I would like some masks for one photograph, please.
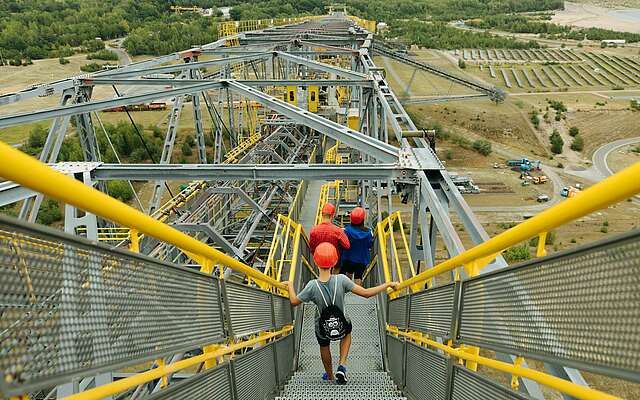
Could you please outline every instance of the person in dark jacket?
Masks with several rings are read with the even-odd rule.
[[[362,285],[362,280],[363,274],[371,259],[370,254],[370,250],[373,245],[373,237],[371,231],[364,226],[364,222],[366,214],[364,209],[360,207],[355,207],[350,214],[351,223],[343,229],[350,242],[350,248],[343,251],[342,256],[342,272],[355,281],[357,285]]]

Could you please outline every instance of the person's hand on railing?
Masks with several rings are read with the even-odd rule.
[[[393,281],[394,282],[390,282],[386,283],[386,289],[390,288],[394,290],[394,291],[397,290],[397,289],[400,284],[399,282]]]

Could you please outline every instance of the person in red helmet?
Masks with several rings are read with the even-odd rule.
[[[335,212],[335,206],[331,203],[328,202],[324,204],[321,213],[321,222],[312,228],[309,235],[309,240],[310,250],[314,253],[316,248],[320,243],[327,242],[333,245],[337,250],[339,256],[341,251],[350,248],[350,243],[343,230],[333,224],[333,219]]]
[[[332,381],[334,377],[330,347],[330,342],[340,340],[340,354],[339,365],[335,374],[336,381],[340,384],[346,384],[347,380],[346,369],[347,359],[351,341],[351,335],[352,327],[351,322],[344,312],[344,298],[346,293],[350,292],[365,298],[371,297],[389,288],[397,288],[398,282],[386,283],[375,287],[366,289],[352,282],[347,276],[340,274],[332,274],[332,269],[340,259],[337,250],[331,243],[324,242],[318,244],[313,255],[314,260],[319,269],[319,275],[317,279],[309,281],[301,292],[297,296],[292,281],[288,281],[288,294],[292,306],[296,306],[304,302],[311,302],[316,305],[315,322],[315,333],[320,349],[321,358],[325,369],[323,380]]]
[[[360,207],[355,207],[350,214],[350,224],[345,227],[344,231],[350,242],[350,248],[343,251],[341,270],[351,279],[355,279],[355,283],[362,286],[362,279],[364,271],[371,261],[370,250],[373,245],[373,236],[371,232],[364,224],[366,213],[364,209]]]

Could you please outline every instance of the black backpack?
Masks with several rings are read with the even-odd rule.
[[[348,325],[348,322],[342,310],[334,304],[337,291],[338,278],[334,277],[335,281],[333,299],[325,286],[319,284],[317,280],[315,281],[318,288],[325,303],[325,307],[321,313],[318,322],[318,331],[321,336],[331,341],[340,340],[346,335],[346,329]],[[325,297],[324,293],[327,293],[327,297],[332,301],[330,305]]]

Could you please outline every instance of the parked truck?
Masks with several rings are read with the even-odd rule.
[[[572,186],[566,187],[565,185],[561,191],[561,196],[564,197],[571,198],[576,196],[580,191],[580,190]]]
[[[518,160],[507,160],[506,165],[510,167],[515,171],[521,172],[525,171],[529,171],[540,170],[541,161],[537,160],[530,160],[527,158],[523,158]]]

